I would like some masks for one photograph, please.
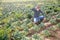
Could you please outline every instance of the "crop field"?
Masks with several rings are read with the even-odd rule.
[[[29,1],[21,2],[23,1],[19,2],[0,2],[0,40],[60,40],[60,3],[59,5],[60,1],[60,0],[54,0],[50,1],[46,0],[47,1]],[[33,21],[33,17],[34,13],[31,9],[35,7],[37,5],[40,4],[40,8],[44,13],[45,18],[43,19],[45,20],[41,21],[39,25],[34,24]]]

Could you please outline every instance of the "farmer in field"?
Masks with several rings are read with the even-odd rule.
[[[42,11],[40,9],[40,5],[37,5],[36,7],[31,10],[34,12],[34,18],[33,16],[34,20],[33,20],[35,24],[40,24],[38,23],[44,19],[44,16],[43,15],[44,15]],[[42,15],[40,15],[41,13]]]

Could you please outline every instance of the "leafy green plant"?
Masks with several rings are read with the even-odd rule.
[[[50,22],[53,24],[57,24],[56,19],[50,19]]]
[[[17,31],[13,33],[13,36],[15,40],[21,40],[23,36],[19,31]]]
[[[3,40],[4,34],[4,30],[0,30],[0,39]]]
[[[29,40],[29,38],[25,36],[23,36],[21,40]]]
[[[51,15],[49,14],[47,16],[46,14],[46,19],[48,22],[51,18]]]
[[[30,19],[26,18],[25,24],[26,23],[27,24],[31,22]]]
[[[46,37],[49,37],[51,34],[48,30],[44,30],[43,33]]]
[[[43,28],[45,27],[43,26],[45,26],[43,22],[42,21],[39,25],[40,29]]]
[[[0,29],[0,40],[8,40],[8,36],[4,29]]]
[[[31,19],[32,17],[32,15],[31,14],[27,14],[27,18]]]
[[[60,14],[56,17],[59,18],[60,18]]]
[[[28,28],[29,28],[33,27],[33,23],[31,22],[27,24]]]
[[[46,11],[47,14],[51,13],[51,11]]]
[[[0,11],[0,16],[2,16],[3,15]]]
[[[60,22],[60,14],[58,14],[56,18],[56,21],[59,22]]]
[[[54,12],[56,12],[60,11],[60,7],[56,7],[55,9],[54,7]]]
[[[55,9],[54,8],[54,12],[57,12],[59,10]]]
[[[60,23],[57,24],[57,25],[60,30]]]
[[[32,37],[36,40],[36,39],[39,40],[39,36],[36,34],[35,33]]]
[[[54,31],[58,28],[56,26],[52,26],[47,30],[51,30]]]
[[[33,29],[36,31],[38,31],[40,28],[36,25],[34,25]]]
[[[28,28],[29,29],[26,23],[25,22],[21,25],[21,29],[22,27],[24,31],[28,32]]]

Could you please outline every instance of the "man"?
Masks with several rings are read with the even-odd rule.
[[[44,16],[42,16],[45,15],[43,13],[40,9],[40,6],[38,4],[36,7],[31,10],[34,12],[34,23],[36,24],[40,24],[38,23],[44,19]],[[43,14],[41,17],[40,14],[42,14]]]

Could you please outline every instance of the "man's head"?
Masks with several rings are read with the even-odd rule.
[[[34,8],[39,9],[40,9],[40,5],[38,5]]]
[[[38,5],[34,8],[38,11],[40,10],[40,5]]]

